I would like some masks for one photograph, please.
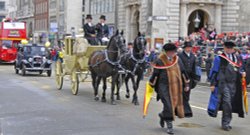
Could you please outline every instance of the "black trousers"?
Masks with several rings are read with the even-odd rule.
[[[185,92],[183,89],[183,103],[184,107],[185,117],[192,117],[193,115],[191,107],[189,103],[191,91],[190,89],[188,92]]]

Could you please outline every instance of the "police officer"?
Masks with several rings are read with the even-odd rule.
[[[106,45],[108,41],[109,32],[109,28],[107,24],[105,24],[106,20],[106,17],[103,15],[100,16],[100,21],[96,26],[97,33],[97,37],[100,43],[103,45],[105,44]]]
[[[96,38],[96,34],[95,27],[92,23],[92,17],[89,13],[86,17],[86,19],[87,23],[84,25],[84,29],[85,35],[84,35],[87,40],[88,40],[89,44],[93,45],[97,45]]]

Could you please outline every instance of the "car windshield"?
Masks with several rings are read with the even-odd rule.
[[[10,40],[3,40],[2,43],[2,47],[7,49],[12,48],[12,41]]]
[[[41,46],[27,46],[25,47],[24,48],[24,54],[31,55],[31,56],[36,55],[45,55],[46,54],[45,49],[45,47]]]

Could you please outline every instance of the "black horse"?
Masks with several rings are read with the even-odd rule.
[[[107,89],[106,81],[107,77],[112,77],[111,96],[111,104],[115,104],[114,97],[114,92],[116,81],[118,77],[118,69],[120,61],[121,56],[126,50],[125,42],[122,31],[120,34],[118,30],[115,35],[111,37],[110,41],[106,49],[102,51],[97,51],[92,54],[89,59],[88,66],[89,64],[89,69],[91,73],[92,80],[92,84],[94,89],[95,100],[99,100],[98,91],[98,89],[101,79],[103,79],[103,87],[102,102],[106,102],[106,87]]]
[[[144,71],[146,67],[145,54],[146,46],[147,42],[144,36],[139,32],[137,37],[136,37],[134,41],[134,45],[133,49],[123,56],[122,55],[121,64],[122,68],[126,70],[125,71],[128,73],[125,75],[126,93],[126,98],[129,98],[130,96],[128,84],[129,79],[131,79],[133,85],[134,93],[132,101],[135,105],[139,105],[138,96],[137,97],[137,92],[139,85],[140,82],[143,76]],[[119,97],[119,88],[118,86],[117,96]],[[121,82],[117,82],[118,85]],[[135,77],[137,77],[136,79],[135,81]]]

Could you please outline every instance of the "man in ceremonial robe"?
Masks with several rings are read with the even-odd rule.
[[[196,58],[194,54],[192,52],[192,43],[189,41],[185,41],[184,43],[183,52],[178,55],[181,60],[183,63],[183,65],[190,79],[190,85],[189,83],[190,90],[185,92],[184,90],[183,95],[184,105],[185,113],[185,117],[192,117],[193,115],[191,107],[189,103],[191,91],[191,89],[195,88],[196,85],[198,80],[199,80],[198,76],[196,74]]]
[[[220,55],[215,57],[214,63],[210,73],[211,87],[211,91],[212,91],[208,107],[208,114],[212,117],[216,117],[219,110],[222,110],[222,118],[221,125],[223,130],[228,131],[232,129],[231,125],[230,125],[232,118],[232,113],[237,113],[239,117],[244,117],[242,98],[241,77],[245,77],[245,73],[241,69],[241,62],[239,58],[234,54],[234,48],[235,44],[230,41],[228,41],[224,43],[224,51],[225,52]]]
[[[154,70],[152,75],[149,81],[151,86],[154,87],[155,90],[157,94],[157,100],[161,100],[163,104],[163,110],[160,114],[159,112],[160,122],[160,126],[163,128],[167,123],[167,133],[169,134],[173,134],[173,126],[172,122],[174,119],[175,115],[179,117],[179,118],[183,118],[185,117],[184,113],[183,98],[183,87],[186,87],[186,91],[190,90],[189,89],[189,82],[188,77],[183,68],[183,64],[179,58],[176,54],[177,47],[172,43],[168,43],[163,46],[164,53],[160,54],[154,65]]]

